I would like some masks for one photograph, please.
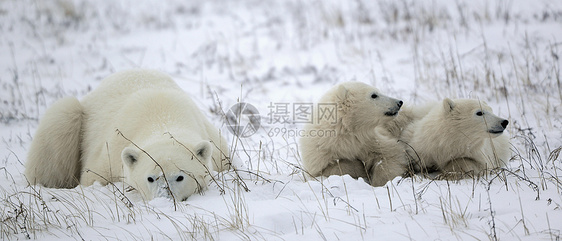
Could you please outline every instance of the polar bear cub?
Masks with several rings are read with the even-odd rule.
[[[404,173],[407,165],[404,148],[397,143],[397,138],[381,137],[376,129],[397,116],[403,101],[383,95],[378,89],[360,82],[346,82],[333,87],[322,96],[318,103],[326,105],[333,104],[336,112],[333,118],[323,118],[319,115],[315,115],[312,123],[307,124],[304,128],[304,134],[300,141],[300,147],[304,169],[312,176],[326,176],[334,174],[348,174],[355,178],[362,177],[366,179],[369,178],[372,185],[379,186],[384,184],[389,180]],[[334,134],[332,135],[316,135],[320,132]]]
[[[508,120],[496,116],[485,102],[472,99],[444,99],[441,104],[430,104],[425,107],[419,107],[427,110],[427,114],[415,120],[405,127],[401,135],[401,139],[410,145],[409,155],[422,170],[437,170],[447,174],[461,174],[469,172],[479,174],[482,170],[505,166],[510,158],[509,140],[507,135],[502,135],[508,124]]]
[[[104,79],[98,88],[83,98],[80,102],[74,98],[64,99],[56,103],[46,112],[39,125],[29,151],[25,174],[31,184],[42,184],[48,187],[71,188],[79,184],[88,185],[98,182],[105,184],[109,182],[124,181],[134,187],[147,199],[161,196],[184,200],[192,194],[206,189],[210,170],[223,171],[229,167],[228,147],[226,141],[207,119],[187,94],[168,76],[160,72],[148,70],[131,70],[114,74]]]

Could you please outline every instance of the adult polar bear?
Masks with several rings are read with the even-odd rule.
[[[380,128],[397,116],[403,102],[399,100],[385,96],[377,89],[364,83],[351,81],[334,86],[321,97],[319,103],[337,105],[336,121],[325,118],[314,117],[313,123],[306,125],[304,135],[300,140],[302,159],[305,170],[312,176],[327,176],[337,174],[348,174],[355,178],[362,177],[369,180],[372,185],[377,186],[383,185],[388,181],[406,172],[408,163],[404,146],[389,135],[380,135],[385,132]],[[335,133],[335,136],[320,136],[315,134],[320,132]]]
[[[98,88],[83,98],[81,102],[72,97],[63,99],[54,104],[45,114],[41,121],[31,145],[26,164],[26,176],[31,184],[42,184],[48,187],[71,188],[79,184],[90,185],[97,181],[103,184],[116,181],[124,181],[137,189],[147,200],[159,196],[171,196],[179,200],[184,200],[192,194],[205,188],[208,180],[209,170],[223,171],[229,167],[228,148],[226,142],[185,92],[168,76],[160,72],[148,70],[130,70],[114,74],[104,79]]]

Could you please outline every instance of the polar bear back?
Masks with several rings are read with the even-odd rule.
[[[146,70],[129,70],[113,74],[102,80],[102,81],[98,87],[82,100],[82,102],[86,102],[91,99],[94,100],[101,97],[108,101],[108,98],[116,98],[125,97],[139,90],[146,89],[158,90],[167,89],[175,89],[179,90],[180,88],[169,76],[161,72],[153,70]]]
[[[149,89],[156,90],[163,90],[167,89],[176,90],[180,90],[179,86],[166,74],[152,70],[128,70],[111,75],[104,79],[96,89],[82,99],[81,103],[83,107],[85,122],[82,129],[82,133],[84,138],[82,144],[82,160],[88,160],[99,154],[91,152],[98,152],[102,147],[103,141],[107,141],[107,137],[114,134],[116,129],[115,123],[115,119],[123,106],[131,95],[141,90]]]
[[[134,141],[139,141],[135,144],[142,144],[143,138],[137,140],[135,136],[147,137],[156,134],[161,134],[168,133],[172,135],[179,132],[185,133],[189,133],[193,140],[210,139],[208,134],[206,117],[204,115],[190,98],[181,91],[172,89],[168,90],[160,90],[144,89],[137,91],[129,96],[123,104],[116,115],[114,116],[115,120],[113,129],[108,130],[113,132],[117,129]],[[90,131],[97,131],[92,128]],[[90,136],[96,133],[89,133]]]

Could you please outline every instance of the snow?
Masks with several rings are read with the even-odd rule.
[[[562,226],[562,159],[559,155],[562,145],[562,93],[560,80],[562,25],[562,2],[512,0],[406,1],[297,1],[218,0],[206,1],[104,1],[56,0],[50,1],[10,0],[0,2],[0,146],[0,238],[5,239],[36,239],[203,240],[481,240],[560,240]],[[162,198],[146,201],[123,183],[66,189],[52,189],[28,185],[23,174],[27,150],[40,118],[50,104],[64,96],[83,96],[96,87],[103,78],[114,72],[138,67],[162,70],[171,75],[230,140],[237,170],[217,175],[206,192],[182,202]],[[287,103],[292,119],[292,107],[299,103],[312,103],[334,84],[350,80],[364,81],[410,105],[446,98],[477,98],[487,101],[498,115],[509,119],[508,134],[511,138],[513,157],[507,168],[479,179],[453,181],[398,177],[383,187],[371,187],[363,181],[344,176],[313,179],[305,178],[301,171],[298,136],[303,124],[271,122],[269,116],[277,103]],[[262,128],[249,138],[236,139],[227,130],[222,114],[239,101],[253,104],[262,115]]]

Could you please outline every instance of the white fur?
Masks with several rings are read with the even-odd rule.
[[[31,185],[39,183],[47,187],[72,188],[79,184],[80,170],[80,147],[81,137],[80,132],[82,123],[83,111],[79,101],[73,97],[68,97],[57,101],[47,110],[40,122],[30,147],[25,165],[25,175]],[[60,173],[64,173],[64,175],[57,175]]]
[[[225,139],[221,137],[218,131],[207,119],[186,93],[181,90],[170,77],[160,72],[147,70],[131,70],[114,74],[104,79],[98,88],[82,99],[81,104],[84,115],[81,128],[82,138],[80,146],[82,168],[80,179],[81,185],[90,185],[97,181],[103,184],[116,181],[125,181],[137,189],[148,199],[158,196],[173,196],[177,199],[184,200],[193,193],[206,187],[206,178],[209,170],[223,171],[228,168],[228,150]],[[71,175],[67,172],[52,170],[48,177]],[[67,164],[49,160],[54,166]],[[65,152],[70,152],[73,147],[69,147]],[[153,183],[148,181],[149,177],[153,179]],[[38,130],[38,136],[43,134]],[[55,142],[60,140],[51,138]],[[30,153],[34,151],[32,146]]]
[[[396,176],[402,175],[406,171],[407,161],[400,155],[405,155],[404,148],[397,143],[397,139],[389,136],[381,136],[376,127],[381,126],[396,117],[395,113],[400,109],[401,101],[383,95],[376,88],[360,82],[346,82],[335,86],[322,96],[318,103],[335,103],[337,107],[337,121],[333,123],[326,119],[318,119],[318,115],[314,116],[313,123],[305,126],[305,134],[300,141],[301,152],[304,168],[311,176],[316,176],[339,173],[340,166],[334,164],[344,160],[343,174],[349,174],[355,177],[365,176],[357,171],[363,169],[371,176],[371,185],[382,185]],[[314,137],[310,135],[317,131],[334,132],[335,136]],[[376,98],[372,98],[373,94],[377,94]]]
[[[491,108],[485,103],[477,100],[467,99],[460,99],[454,100],[446,99],[441,103],[432,104],[433,108],[426,108],[427,114],[417,115],[410,124],[406,126],[401,134],[401,139],[409,144],[413,149],[408,152],[422,170],[435,168],[443,172],[473,172],[477,174],[483,170],[504,166],[510,159],[509,140],[506,134],[502,134],[508,122],[504,119],[494,115]]]

